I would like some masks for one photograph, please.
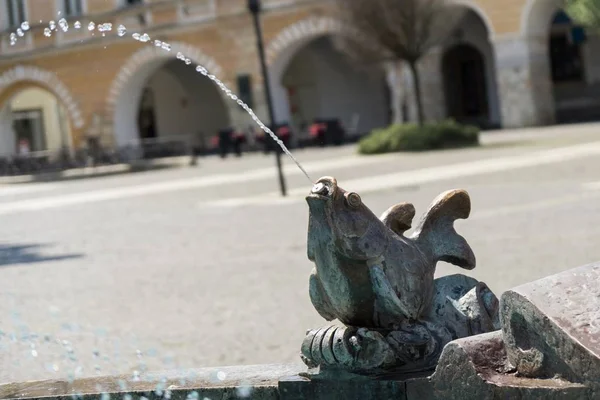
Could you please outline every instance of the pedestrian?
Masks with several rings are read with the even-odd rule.
[[[242,147],[246,142],[246,136],[244,132],[242,131],[235,131],[233,134],[233,142],[234,150],[238,158],[242,156]]]
[[[219,143],[220,157],[224,159],[228,155],[230,147],[232,144],[232,137],[233,131],[230,127],[219,131]]]

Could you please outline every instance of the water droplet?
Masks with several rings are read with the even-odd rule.
[[[144,43],[150,41],[151,39],[149,35],[145,33],[141,35],[139,40]]]
[[[161,48],[162,46],[162,49],[167,51],[171,51],[171,45],[165,42],[163,42]]]
[[[165,391],[164,395],[164,399],[168,400],[171,399],[172,393],[170,390],[166,390],[168,391]]]
[[[204,75],[207,75],[208,73],[207,69],[202,66],[201,67],[200,65],[196,67],[196,71],[199,72]]]
[[[101,400],[110,400],[110,394],[106,393],[102,393],[101,398]]]
[[[76,21],[74,24],[74,28],[76,29],[80,29],[81,27],[81,23],[80,21]]]
[[[154,44],[156,47],[160,47],[162,46],[162,42],[160,40],[156,40],[155,39]]]
[[[67,32],[69,28],[69,26],[67,21],[65,18],[61,18],[58,22],[58,23],[60,27],[63,31],[63,32]]]
[[[140,400],[148,400],[148,398],[144,396],[140,396]]]
[[[177,59],[180,60],[185,60],[185,57],[183,53],[182,52],[178,52],[176,56]]]
[[[136,370],[133,371],[133,376],[132,380],[135,381],[140,381],[140,372]]]
[[[190,65],[191,64],[191,60],[188,58],[186,58],[185,61],[186,65]]]
[[[107,32],[112,30],[112,23],[103,23],[98,26],[98,30],[101,32]]]
[[[16,31],[18,36],[21,37],[25,36],[24,35],[24,33],[22,29],[20,28],[19,27]]]
[[[17,40],[17,35],[15,33],[11,33],[10,36],[10,45],[13,46],[16,44]]]
[[[93,21],[88,24],[88,29],[89,31],[93,31],[95,28],[95,24]]]
[[[140,360],[143,356],[143,355],[142,351],[138,349],[137,351],[136,349],[136,355]]]
[[[224,371],[219,371],[217,374],[217,379],[221,381],[224,381],[226,379],[227,375]]]
[[[242,398],[246,398],[251,396],[252,392],[253,389],[251,385],[245,384],[241,384],[243,385],[236,388],[236,393],[238,397]]]
[[[33,357],[37,357],[38,355],[38,354],[37,350],[33,349],[31,352],[31,353]]]
[[[123,396],[123,400],[133,400],[133,399],[132,395],[128,394],[126,394]]]
[[[59,365],[55,363],[53,364],[52,365],[52,369],[56,372],[60,371],[59,370]]]
[[[24,31],[28,31],[30,28],[29,22],[27,21],[23,21],[21,25],[21,29]]]
[[[123,37],[126,33],[126,27],[122,24],[118,26],[117,30],[118,36]]]
[[[140,34],[136,32],[137,33],[133,33],[132,36],[132,38],[136,40],[140,40],[141,35]]]

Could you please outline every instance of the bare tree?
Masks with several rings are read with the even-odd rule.
[[[418,61],[433,48],[443,43],[456,28],[464,14],[464,9],[450,0],[337,0],[337,10],[342,21],[343,28],[348,32],[336,41],[338,47],[355,59],[364,62],[379,62],[387,60],[404,61],[409,66],[413,77],[419,125],[425,121],[423,107],[420,75],[417,67]]]

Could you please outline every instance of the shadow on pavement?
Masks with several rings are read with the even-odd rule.
[[[11,244],[0,244],[0,267],[17,264],[26,264],[53,261],[58,261],[77,258],[82,258],[84,254],[47,255],[43,255],[41,250],[45,247],[49,247],[51,245],[37,244],[27,244],[23,245]]]

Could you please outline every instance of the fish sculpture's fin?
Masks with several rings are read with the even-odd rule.
[[[372,286],[375,294],[376,306],[376,313],[385,317],[385,320],[379,322],[385,325],[392,321],[401,321],[407,319],[415,319],[418,317],[417,312],[418,308],[412,302],[412,296],[407,296],[400,298],[392,286],[385,272],[385,260],[381,258],[367,261]]]
[[[453,224],[455,220],[468,218],[471,207],[470,198],[467,192],[463,190],[451,190],[443,193],[435,199],[411,237],[425,254],[432,256],[434,261],[445,261],[466,269],[473,269],[476,264],[475,255],[466,240],[455,231]]]
[[[393,206],[384,212],[380,218],[385,225],[398,235],[402,235],[411,228],[412,222],[415,215],[415,209],[413,205],[409,203],[401,203]]]

